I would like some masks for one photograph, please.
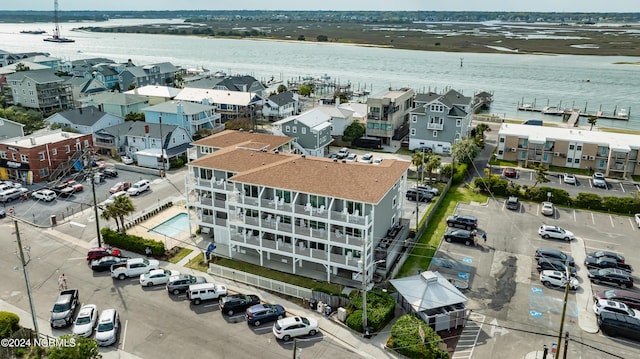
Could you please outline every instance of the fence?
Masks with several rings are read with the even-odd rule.
[[[289,284],[284,282],[278,281],[248,273],[210,263],[208,271],[209,274],[221,277],[270,291],[287,295],[293,297],[307,300],[313,297],[313,291],[310,289]]]
[[[125,229],[128,229],[146,220],[164,210],[173,206],[174,204],[173,199],[167,199],[163,201],[158,201],[157,205],[149,207],[141,211],[135,213],[126,218]]]

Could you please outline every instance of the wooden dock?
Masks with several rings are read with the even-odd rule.
[[[524,104],[517,107],[518,111],[532,112],[536,112],[541,113],[545,115],[556,116],[564,116],[562,117],[571,116],[577,112],[578,114],[578,118],[582,117],[584,118],[595,117],[598,119],[604,119],[615,120],[628,121],[629,117],[628,112],[624,114],[616,113],[609,115],[605,114],[603,111],[599,111],[591,113],[575,108],[568,108],[560,110],[554,108],[550,108],[547,106],[543,108],[538,108],[528,104]]]

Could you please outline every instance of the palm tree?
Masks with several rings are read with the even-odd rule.
[[[598,117],[594,115],[589,115],[587,119],[587,121],[590,125],[590,131],[591,131],[596,123],[597,123]]]
[[[118,217],[114,214],[113,207],[113,203],[112,203],[102,207],[102,212],[99,217],[107,221],[111,219],[112,217],[115,221],[117,226],[117,230],[120,231],[120,225],[119,227]]]
[[[484,133],[486,132],[490,132],[491,130],[490,126],[485,123],[480,123],[475,127],[476,133],[476,135],[481,138],[484,139]]]
[[[416,166],[416,173],[418,173],[423,165],[423,161],[425,157],[425,153],[424,155],[423,152],[419,151],[415,151],[412,155],[411,162],[413,164]]]
[[[433,182],[432,181],[432,173],[433,171],[441,166],[441,157],[438,155],[431,153],[429,153],[425,159],[425,161],[424,166],[428,173],[429,183]]]
[[[124,234],[125,230],[124,221],[125,221],[124,217],[134,212],[135,208],[132,201],[130,197],[126,196],[119,196],[115,198],[114,203],[108,206],[111,206],[110,210],[113,211],[113,216],[119,218],[121,225],[122,223],[121,230]]]

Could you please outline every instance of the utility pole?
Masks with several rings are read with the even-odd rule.
[[[160,143],[161,155],[160,153],[161,164],[160,177],[163,178],[164,176],[165,169],[164,158],[164,141],[162,129],[162,117],[160,114],[159,119],[159,123],[160,139]]]
[[[100,228],[99,221],[98,205],[97,203],[95,187],[95,173],[93,169],[93,157],[91,163],[89,163],[89,165],[91,169],[90,174],[91,178],[91,182],[93,201],[94,212],[96,227],[96,231],[98,242],[98,247],[102,247]]]
[[[571,278],[570,276],[569,263],[568,260],[565,264],[566,271],[565,273],[566,279],[564,299],[560,327],[558,337],[557,349],[555,355],[555,359],[559,359],[560,349],[562,338],[564,324],[566,313],[567,303],[570,285]],[[566,346],[565,348],[565,357],[566,355]],[[565,347],[567,344],[565,342]]]
[[[569,338],[569,334],[568,330],[565,334],[565,341],[564,346],[563,359],[566,359],[567,357],[568,346]]]
[[[14,219],[14,224],[16,236],[17,244],[18,244],[20,257],[26,284],[28,297],[30,305],[32,319],[34,327],[34,330],[37,336],[39,331],[34,303],[32,295],[30,282],[28,274],[27,267],[28,262],[25,259],[23,247],[21,243],[20,233],[19,232],[18,221]]]

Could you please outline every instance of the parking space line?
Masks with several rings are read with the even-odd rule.
[[[609,216],[612,227],[615,227],[614,223],[613,218],[610,214]]]
[[[622,183],[619,183],[621,187],[622,191],[622,192],[626,192]]]
[[[122,346],[121,350],[124,351],[125,349],[126,335],[128,323],[128,320],[125,320],[125,324],[123,333],[122,342]]]
[[[633,232],[634,231],[636,230],[636,224],[635,224],[633,219],[632,218],[628,218],[630,224]]]
[[[595,226],[595,217],[593,212],[591,212],[592,222]]]
[[[573,212],[574,222],[577,222],[576,210],[574,208]]]

